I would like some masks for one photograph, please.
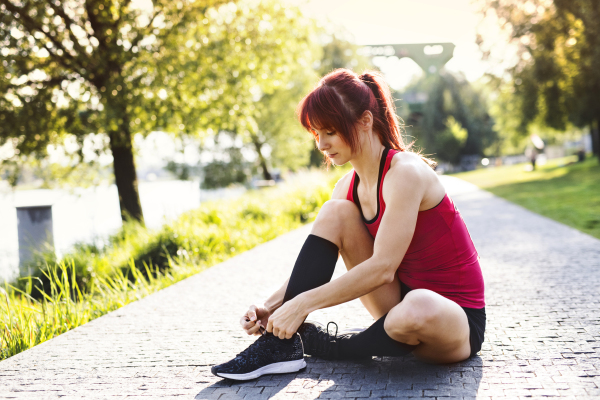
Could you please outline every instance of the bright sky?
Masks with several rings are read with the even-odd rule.
[[[357,45],[407,43],[451,42],[456,45],[453,59],[446,65],[449,70],[463,72],[469,80],[475,80],[484,73],[486,67],[481,60],[481,54],[475,42],[477,25],[481,19],[472,0],[297,0],[283,0],[298,5],[309,15],[323,21],[329,21],[348,30],[354,37]],[[406,85],[415,74],[420,74],[420,68],[409,59],[392,59],[380,66],[393,87],[400,88]]]

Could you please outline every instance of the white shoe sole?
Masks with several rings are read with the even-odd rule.
[[[306,367],[306,363],[303,359],[290,361],[275,363],[267,365],[256,370],[248,373],[242,374],[236,374],[218,373],[215,375],[225,378],[236,380],[248,380],[255,379],[263,375],[268,374],[276,374],[296,372],[301,369]]]

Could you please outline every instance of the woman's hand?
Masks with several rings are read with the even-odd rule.
[[[281,339],[291,339],[300,326],[304,321],[308,314],[304,309],[302,302],[298,296],[284,304],[272,314],[268,320],[267,329],[268,332],[273,332],[273,334]]]
[[[254,305],[251,305],[248,311],[244,314],[240,320],[242,327],[248,335],[260,335],[261,333],[260,329],[266,327],[269,319],[270,315],[268,311],[265,307],[258,307]]]

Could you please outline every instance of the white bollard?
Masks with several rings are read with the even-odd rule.
[[[49,250],[54,251],[53,225],[52,216],[52,205],[41,205],[39,206],[16,207],[17,211],[18,234],[19,254],[19,262],[20,276],[30,276],[33,272],[25,265],[33,259],[35,255]]]

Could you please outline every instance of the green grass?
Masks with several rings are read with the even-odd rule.
[[[4,289],[0,288],[0,360],[5,359],[181,280],[313,220],[323,203],[329,199],[334,184],[344,171],[337,170],[332,173],[315,172],[304,174],[293,182],[280,187],[249,192],[237,199],[204,203],[201,208],[187,212],[174,221],[157,230],[148,230],[135,223],[125,224],[121,231],[110,238],[103,249],[83,244],[77,246],[74,252],[57,261],[47,257],[38,262],[39,272],[34,276],[19,280],[15,285],[6,285]]]
[[[575,163],[575,157],[568,157],[559,159],[551,160],[546,164],[539,167],[534,171],[524,171],[527,164],[481,169],[453,175],[465,180],[508,200],[540,214],[580,230],[595,237],[600,239],[600,166],[597,158],[589,158],[581,163]]]

